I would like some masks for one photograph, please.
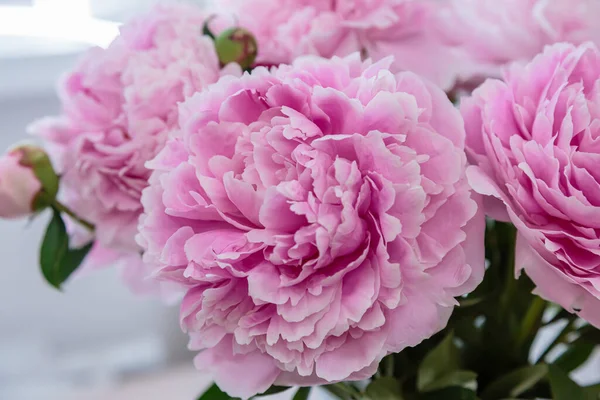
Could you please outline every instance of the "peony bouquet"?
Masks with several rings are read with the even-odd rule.
[[[600,399],[600,386],[581,386],[571,373],[589,360],[600,341],[600,146],[600,6],[597,0],[224,0],[212,7],[162,3],[121,28],[121,33],[108,48],[90,50],[60,84],[61,115],[36,121],[29,129],[44,145],[18,145],[0,160],[0,217],[32,216],[48,210],[53,214],[41,245],[40,268],[50,284],[59,288],[75,271],[116,266],[132,290],[180,303],[181,328],[189,334],[196,367],[212,376],[216,384],[198,399],[258,398],[287,390],[298,400],[307,398],[313,386],[320,386],[336,398],[352,400]],[[539,340],[545,330],[553,334],[551,340]]]

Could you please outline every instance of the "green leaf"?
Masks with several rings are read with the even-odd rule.
[[[580,336],[578,340],[584,340],[587,342],[595,343],[596,345],[600,345],[600,329],[598,329],[590,325],[586,325],[578,329]]]
[[[215,36],[212,32],[209,27],[209,24],[213,18],[208,18],[204,23],[203,25],[202,34],[209,37],[214,41],[215,37]]]
[[[510,397],[517,397],[533,387],[545,377],[548,371],[547,365],[542,364],[525,367],[510,372],[491,382],[485,389],[482,394],[482,398],[489,399],[500,399]]]
[[[467,308],[472,307],[479,305],[485,301],[486,301],[486,297],[484,296],[480,296],[482,297],[470,297],[462,298],[458,299],[459,303],[459,307],[463,308]]]
[[[471,390],[461,387],[449,387],[436,391],[427,393],[423,395],[422,399],[426,400],[479,400],[475,392]]]
[[[46,233],[41,246],[40,255],[40,263],[43,275],[47,281],[54,287],[60,290],[61,286],[80,265],[93,246],[93,242],[79,249],[69,249],[69,238],[64,222],[59,211],[54,210],[53,216],[47,228]]]
[[[439,378],[422,388],[421,392],[428,392],[450,387],[461,387],[472,390],[477,390],[477,375],[475,372],[462,370],[455,370]]]
[[[432,350],[426,355],[418,370],[417,381],[417,388],[422,391],[437,380],[455,370],[459,369],[459,361],[458,350],[453,341],[453,334],[450,333]]]
[[[558,367],[554,365],[548,365],[548,378],[552,392],[553,400],[586,400],[586,394],[583,388],[569,378],[568,373],[562,370]]]
[[[576,320],[574,319],[567,322],[567,323],[555,337],[546,347],[545,349],[539,357],[537,361],[542,361],[546,359],[549,353],[558,345],[567,341],[568,336],[573,332]]]
[[[347,400],[351,399],[355,399],[359,394],[357,390],[353,387],[343,382],[326,385],[321,386],[322,389],[334,395],[341,399]]]
[[[307,400],[311,390],[311,387],[301,387],[296,393],[293,398],[292,400]]]
[[[59,177],[53,167],[49,157],[43,148],[33,145],[25,145],[17,146],[13,151],[20,153],[20,164],[30,169],[34,174],[41,185],[41,190],[35,197],[33,203],[33,211],[39,211],[51,205],[57,195],[59,188]]]
[[[59,188],[59,178],[54,169],[50,161],[46,155],[43,160],[39,160],[34,167],[34,172],[36,176],[42,185],[43,190],[46,192],[49,197],[53,199],[57,196]]]
[[[600,400],[600,384],[595,384],[597,385],[588,386],[583,388],[584,391],[586,395],[586,399],[589,400]]]
[[[577,341],[573,344],[552,363],[557,366],[565,372],[571,372],[586,362],[593,352],[596,347],[595,343],[590,343],[586,341]]]
[[[484,346],[483,342],[483,338],[481,326],[476,326],[475,318],[469,317],[464,318],[451,320],[452,326],[456,338],[460,338],[470,350],[482,348]]]
[[[54,211],[52,218],[46,230],[45,236],[42,242],[40,253],[40,262],[42,273],[48,283],[58,289],[66,278],[65,273],[62,269],[63,262],[68,252],[69,240],[65,225],[59,212]]]
[[[366,389],[366,394],[369,399],[376,400],[396,400],[401,399],[400,383],[395,378],[391,377],[384,377],[375,380],[368,385]]]
[[[76,249],[70,249],[64,261],[63,271],[66,275],[65,276],[65,280],[79,267],[87,255],[93,247],[93,242],[92,242],[80,248]]]
[[[214,383],[209,389],[200,396],[197,400],[228,400],[232,399],[230,396],[220,390],[218,386]]]
[[[259,397],[271,395],[283,392],[288,390],[292,388],[289,387],[279,386],[274,385],[272,386],[264,392],[256,396],[257,397]]]

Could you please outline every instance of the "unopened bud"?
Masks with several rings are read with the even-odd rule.
[[[238,63],[242,69],[247,70],[251,68],[256,58],[258,49],[256,40],[250,32],[242,28],[231,28],[221,33],[215,40],[215,46],[221,64],[224,65],[234,62]]]
[[[21,145],[11,150],[0,158],[0,218],[13,218],[24,217],[49,206],[54,200],[58,191],[59,179],[47,155],[42,148],[32,145]]]

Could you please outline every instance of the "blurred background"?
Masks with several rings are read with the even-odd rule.
[[[193,400],[209,382],[194,370],[191,361],[192,355],[186,348],[186,337],[180,332],[176,307],[169,308],[152,299],[135,297],[122,285],[116,271],[110,269],[80,278],[66,285],[64,294],[57,292],[44,283],[38,270],[37,251],[47,215],[31,223],[21,221],[0,223],[0,400],[172,399]],[[55,83],[62,73],[72,67],[79,54],[90,46],[108,44],[118,32],[118,24],[151,5],[154,0],[0,0],[0,146],[2,151],[16,142],[25,138],[25,126],[38,117],[58,113],[59,105],[55,92]]]

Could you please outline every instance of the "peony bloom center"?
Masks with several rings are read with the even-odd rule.
[[[197,358],[198,367],[211,369],[219,385],[234,396],[251,396],[273,384],[318,383],[369,377],[385,355],[416,344],[443,328],[458,297],[474,288],[483,276],[482,218],[464,177],[465,165],[463,121],[443,93],[411,73],[391,74],[389,59],[372,65],[356,55],[343,59],[304,58],[271,71],[259,68],[239,79],[224,78],[207,90],[189,99],[180,107],[181,134],[173,139],[149,166],[154,170],[151,187],[142,195],[146,213],[141,219],[140,242],[146,250],[145,261],[155,264],[159,277],[184,284],[188,291],[182,306],[182,325],[192,336],[191,348],[205,349]],[[261,379],[253,379],[246,387],[230,380],[230,369],[245,365],[261,366]]]

